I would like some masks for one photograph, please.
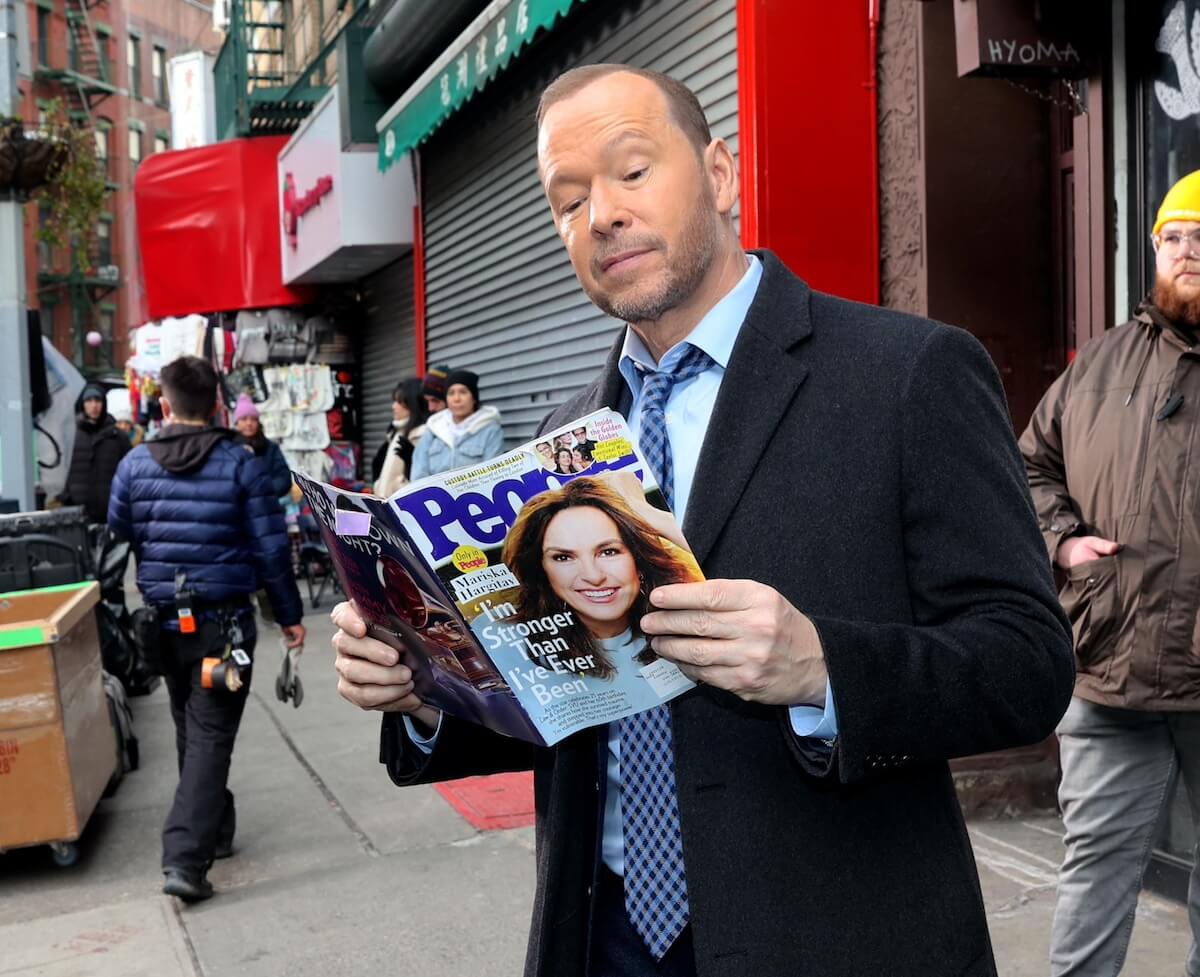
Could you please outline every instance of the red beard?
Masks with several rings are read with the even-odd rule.
[[[1168,320],[1192,329],[1200,328],[1200,292],[1187,299],[1181,296],[1174,283],[1159,276],[1150,295],[1153,303]]]

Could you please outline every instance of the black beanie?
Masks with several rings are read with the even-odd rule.
[[[480,406],[479,387],[478,389],[479,380],[478,375],[471,371],[463,369],[457,369],[450,372],[446,378],[446,391],[456,384],[460,384],[466,386],[472,394],[476,409]]]

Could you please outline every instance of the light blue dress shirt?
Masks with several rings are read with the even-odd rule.
[[[678,522],[683,523],[701,450],[716,398],[739,332],[759,286],[763,269],[758,257],[748,254],[748,269],[736,286],[706,314],[684,341],[667,350],[660,363],[666,368],[683,356],[685,343],[700,347],[713,361],[713,367],[673,387],[666,403],[665,420],[674,465],[673,508]],[[608,868],[618,875],[624,875],[623,837],[620,800],[620,751],[618,723],[609,724],[606,800],[601,855]],[[627,329],[618,367],[634,398],[627,419],[636,442],[640,435],[642,375],[638,367],[651,372],[659,367],[641,339],[631,329]],[[831,688],[827,682],[825,706],[792,706],[789,711],[792,728],[798,736],[830,740],[837,736],[837,720]],[[404,721],[412,741],[422,748],[429,751],[437,737],[421,738],[406,715]]]
[[[642,372],[671,367],[684,353],[687,344],[701,348],[713,361],[713,367],[673,387],[666,403],[665,422],[672,453],[674,473],[673,497],[675,518],[683,524],[700,454],[719,389],[739,332],[758,289],[763,272],[760,260],[750,253],[747,270],[736,286],[706,314],[689,335],[665,353],[659,365],[633,330],[627,329],[618,367],[634,398],[627,417],[635,442],[640,439]],[[623,842],[620,800],[620,754],[618,723],[609,725],[606,803],[601,856],[610,870],[623,876]],[[837,736],[836,713],[831,689],[827,681],[825,706],[792,706],[789,711],[792,728],[798,736],[831,739]]]

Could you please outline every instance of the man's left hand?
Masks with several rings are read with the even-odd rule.
[[[656,588],[649,598],[657,610],[644,616],[640,625],[658,655],[675,662],[692,680],[731,692],[748,701],[781,705],[824,705],[828,677],[822,645],[813,623],[770,586],[747,580],[711,580],[703,582],[670,585]]]

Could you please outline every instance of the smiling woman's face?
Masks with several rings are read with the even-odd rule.
[[[606,638],[618,635],[630,627],[629,614],[640,590],[636,565],[613,519],[600,509],[589,506],[576,506],[560,512],[551,519],[544,536],[542,566],[553,591],[574,613],[596,638]]]

